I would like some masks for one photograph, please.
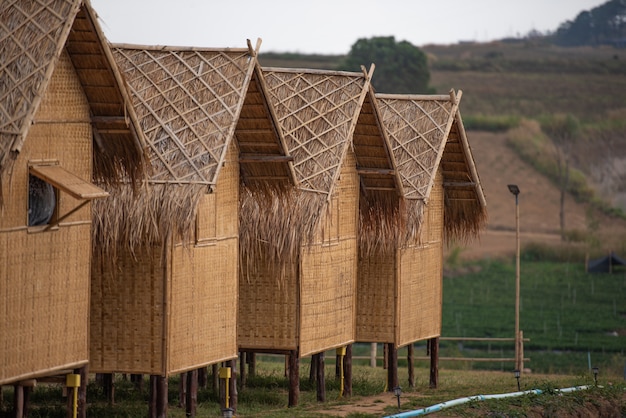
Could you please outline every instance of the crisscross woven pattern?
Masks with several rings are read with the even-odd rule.
[[[350,141],[354,125],[360,106],[361,97],[366,81],[364,76],[334,73],[284,71],[273,69],[264,69],[264,75],[269,91],[269,96],[278,118],[278,123],[282,130],[289,154],[293,157],[294,167],[299,184],[302,189],[325,193],[329,193],[344,157],[345,146]]]
[[[227,143],[230,139],[245,96],[254,62],[247,49],[235,50],[197,50],[137,49],[114,47],[114,55],[130,86],[133,101],[148,147],[153,172],[151,182],[215,184],[217,169],[223,158]]]
[[[452,118],[453,104],[451,100],[427,100],[378,98],[383,125],[386,130],[396,160],[397,168],[401,178],[406,199],[420,199],[427,198],[432,182],[444,149]]]
[[[81,2],[77,0],[3,0],[0,5],[0,173],[9,151],[18,150],[26,130],[25,124],[29,123],[35,111],[35,99],[40,98],[47,83],[47,74],[64,43],[69,26],[73,21]]]

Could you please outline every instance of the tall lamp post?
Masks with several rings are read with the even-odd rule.
[[[509,184],[507,187],[511,193],[515,196],[515,210],[516,232],[516,279],[515,318],[515,370],[519,370],[521,372],[523,369],[523,363],[521,357],[520,324],[520,320],[519,316],[520,308],[520,251],[519,216],[519,210],[518,197],[520,190],[518,186],[514,184]]]

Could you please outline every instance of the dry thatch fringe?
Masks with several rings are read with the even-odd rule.
[[[394,198],[375,198],[362,196],[360,200],[359,229],[359,250],[361,255],[366,257],[374,254],[389,255],[397,249],[410,244],[416,244],[420,242],[420,234],[424,210],[423,200],[409,200]]]
[[[114,187],[119,184],[128,181],[132,184],[134,188],[138,187],[142,179],[147,176],[145,160],[147,162],[147,156],[136,148],[132,142],[124,140],[113,141],[110,137],[107,141],[107,147],[100,147],[97,139],[98,133],[94,128],[93,161],[93,180],[96,184]]]
[[[240,190],[240,256],[241,274],[246,278],[266,268],[281,284],[286,276],[296,274],[298,256],[303,245],[313,242],[327,197],[327,195],[302,191],[295,188],[274,187],[252,188],[242,185]]]
[[[96,200],[93,206],[93,250],[115,263],[118,251],[129,251],[134,255],[137,248],[162,245],[166,244],[166,237],[171,236],[175,241],[182,241],[183,245],[189,243],[194,231],[197,211],[199,201],[206,192],[206,186],[195,184],[148,184],[136,189],[128,185],[120,185],[116,187],[104,187],[111,194],[108,198]]]
[[[478,200],[469,201],[457,201],[453,203],[447,201],[447,195],[444,204],[444,223],[446,239],[448,243],[455,242],[466,243],[478,237],[481,230],[486,226],[487,220],[487,213],[486,208],[482,206]]]

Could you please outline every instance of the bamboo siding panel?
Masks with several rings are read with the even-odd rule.
[[[356,173],[356,160],[351,150],[346,155],[335,191],[335,195],[326,215],[332,219],[326,225],[338,225],[336,238],[328,231],[322,244],[303,249],[300,285],[301,302],[300,327],[300,356],[305,356],[348,344],[355,340],[357,243],[356,236],[359,190],[359,179]]]
[[[22,231],[0,233],[0,279],[0,330],[0,384],[22,379],[44,375],[51,371],[86,364],[88,360],[87,318],[89,311],[89,283],[90,229],[89,225],[58,228],[56,232],[33,234]]]
[[[167,317],[164,280],[166,260],[163,259],[161,246],[153,248],[136,249],[134,254],[119,251],[116,265],[102,259],[100,254],[95,254],[92,265],[90,351],[90,372],[97,373],[125,372],[130,373],[164,374],[164,318]]]
[[[205,195],[198,207],[198,218],[208,217],[215,218],[216,234],[213,239],[191,249],[179,244],[173,249],[170,284],[170,315],[167,334],[168,342],[168,357],[167,372],[172,373],[194,369],[210,364],[231,359],[237,357],[237,315],[238,293],[238,197],[239,173],[238,154],[235,144],[231,142],[226,156],[225,163],[218,179],[215,192],[209,195]]]
[[[399,252],[394,251],[394,255],[382,254],[378,252],[363,256],[359,260],[359,270],[357,294],[357,309],[356,340],[362,342],[373,342],[386,343],[395,341],[395,324],[397,300],[396,295],[398,283],[396,273],[396,262]]]
[[[290,274],[284,276],[283,280],[277,280],[273,269],[263,262],[261,256],[255,263],[254,270],[248,267],[242,267],[240,272],[239,291],[238,342],[241,348],[248,349],[277,350],[292,350],[298,348],[297,331],[298,324],[299,296],[298,281],[294,271],[298,268],[289,269]]]
[[[428,204],[425,209],[422,242],[419,246],[411,247],[401,250],[398,283],[399,292],[398,307],[398,329],[397,346],[402,346],[412,342],[426,339],[440,335],[441,331],[443,272],[443,191],[441,170],[435,179]]]

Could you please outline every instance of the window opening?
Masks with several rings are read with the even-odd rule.
[[[55,212],[57,202],[56,199],[56,192],[53,186],[45,181],[29,173],[29,189],[28,212],[28,226],[36,226],[47,225],[52,218]]]

